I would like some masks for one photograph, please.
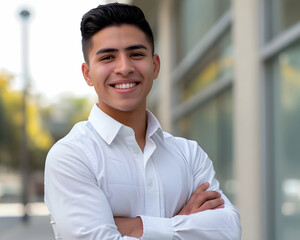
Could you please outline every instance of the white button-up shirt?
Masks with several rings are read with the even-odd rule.
[[[166,240],[177,239],[192,240],[241,239],[241,229],[239,215],[237,210],[220,190],[218,181],[214,178],[215,174],[212,163],[205,152],[198,146],[196,142],[176,137],[162,131],[158,121],[150,112],[146,113],[148,123],[144,153],[140,149],[135,139],[134,131],[130,128],[123,125],[104,113],[95,105],[90,113],[89,120],[76,124],[69,134],[54,145],[47,156],[45,171],[45,201],[50,212],[56,239],[71,240],[88,240],[137,239],[120,235],[114,222],[114,216],[123,217],[133,217],[140,216],[143,223],[143,240]],[[225,202],[225,208],[205,211],[189,215],[176,215],[181,210],[197,187],[204,182],[210,182],[210,189],[220,192]]]

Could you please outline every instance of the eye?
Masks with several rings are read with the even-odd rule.
[[[106,56],[102,56],[100,59],[100,61],[109,61],[114,59],[114,56],[112,55],[104,55]]]
[[[138,59],[141,58],[145,56],[145,54],[141,52],[133,52],[132,54],[131,52],[131,57],[136,58],[134,59]]]

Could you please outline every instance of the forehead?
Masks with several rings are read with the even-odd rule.
[[[150,49],[150,45],[148,41],[147,40],[145,33],[137,27],[133,25],[125,24],[118,26],[110,26],[103,29],[93,35],[92,40],[92,46],[93,46],[91,50],[97,51],[98,48],[107,47],[113,48],[117,48],[119,49],[128,47],[129,45],[136,44],[141,44],[146,45],[146,47]]]

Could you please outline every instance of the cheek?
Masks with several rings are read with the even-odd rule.
[[[91,74],[91,78],[94,80],[95,84],[99,84],[98,85],[104,82],[107,77],[109,76],[110,72],[110,68],[109,66],[105,67],[106,66],[99,66],[101,67],[94,68]]]
[[[150,79],[152,80],[155,76],[154,75],[154,67],[153,65],[149,65],[149,63],[145,64],[140,64],[136,67],[139,69],[140,73],[142,73],[143,74],[145,78]]]

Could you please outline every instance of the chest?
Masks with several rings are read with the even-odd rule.
[[[127,147],[118,147],[109,152],[104,152],[100,158],[100,165],[98,179],[99,186],[104,192],[109,202],[114,216],[133,217],[139,215],[145,215],[165,217],[173,217],[183,206],[188,198],[192,188],[192,178],[189,167],[183,156],[177,152],[171,151],[165,148],[154,148],[153,151],[143,153],[138,149]]]

